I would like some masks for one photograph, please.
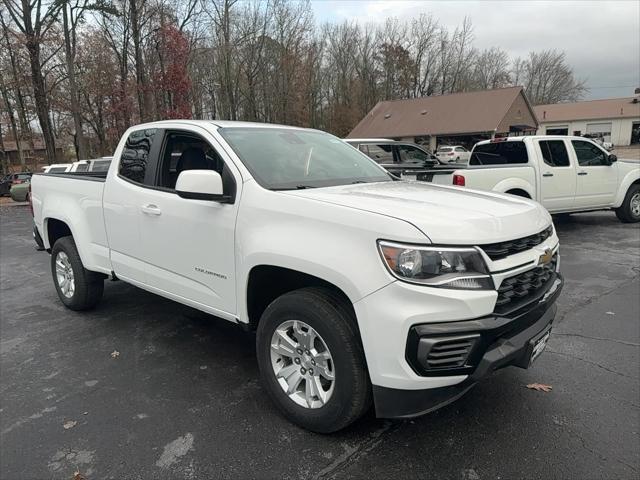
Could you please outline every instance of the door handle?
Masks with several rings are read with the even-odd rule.
[[[553,177],[553,173],[547,172],[546,172],[541,176],[546,177]]]
[[[577,173],[579,174],[577,175],[583,176],[588,174],[587,172],[582,171]]]
[[[157,216],[161,215],[161,210],[156,205],[152,204],[148,204],[141,207],[141,211],[146,214],[148,215],[152,215]]]

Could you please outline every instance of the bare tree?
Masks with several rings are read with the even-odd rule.
[[[566,64],[564,52],[560,52],[553,50],[546,50],[539,52],[530,52],[529,56],[522,66],[523,74],[522,80],[528,97],[534,105],[579,100],[586,91],[585,81],[577,80],[574,76],[572,68]]]
[[[503,50],[495,47],[481,51],[476,57],[473,73],[474,88],[482,90],[500,88],[510,84],[509,63],[509,58],[507,53]]]
[[[25,38],[26,46],[29,56],[34,94],[37,113],[45,144],[47,158],[48,162],[55,162],[57,154],[52,124],[49,115],[49,105],[46,93],[45,82],[42,72],[41,46],[45,35],[57,19],[61,6],[58,2],[45,2],[41,0],[17,0],[3,0],[6,7],[17,28],[21,31]]]

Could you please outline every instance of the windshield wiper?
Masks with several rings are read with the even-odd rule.
[[[298,185],[294,188],[299,189],[305,189],[316,188],[316,187],[309,185]]]

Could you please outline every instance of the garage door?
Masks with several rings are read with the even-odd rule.
[[[611,125],[612,127],[611,121],[607,123],[595,123],[587,124],[587,128],[586,133],[591,134],[595,134],[603,138],[607,142],[611,142]]]

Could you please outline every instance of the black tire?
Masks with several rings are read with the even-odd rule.
[[[626,223],[635,223],[640,221],[640,213],[634,214],[632,207],[632,200],[636,195],[640,194],[640,184],[632,184],[626,194],[622,204],[619,208],[615,209],[616,215],[621,222]]]
[[[90,271],[84,268],[76,247],[74,240],[71,236],[66,236],[57,240],[54,245],[51,252],[51,268],[54,284],[59,297],[63,304],[69,309],[78,311],[91,309],[97,305],[102,298],[104,287],[104,275],[99,273]],[[71,296],[66,296],[63,292],[59,284],[56,272],[56,261],[60,252],[64,253],[69,261],[73,275],[75,288]]]
[[[287,419],[304,428],[319,433],[331,433],[344,428],[360,418],[371,406],[371,387],[359,334],[354,316],[341,297],[328,289],[310,287],[289,292],[274,300],[263,313],[258,326],[256,339],[257,357],[262,382],[270,397]],[[315,329],[325,343],[332,355],[335,380],[333,393],[324,405],[318,408],[306,408],[295,403],[284,391],[278,382],[271,361],[271,339],[277,327],[287,320],[300,320]]]

